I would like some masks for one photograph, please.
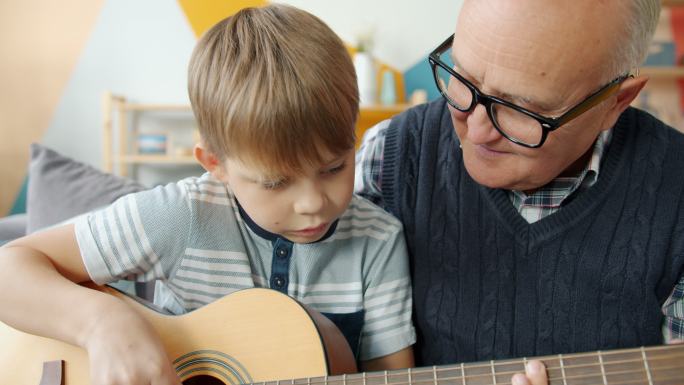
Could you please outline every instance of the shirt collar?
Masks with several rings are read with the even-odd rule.
[[[270,232],[257,224],[249,216],[244,210],[235,197],[235,201],[237,204],[239,213],[241,217],[248,227],[256,234],[261,237],[274,243],[279,239],[289,243],[294,243],[289,240],[285,238],[278,234]],[[318,240],[313,242],[307,243],[310,244],[317,243],[325,240],[331,236],[335,232],[338,221],[339,220],[335,220],[331,225],[325,235]]]
[[[601,160],[610,141],[612,136],[612,129],[600,133],[594,145],[591,157],[584,169],[577,176],[567,177],[559,177],[553,180],[546,185],[529,195],[521,191],[511,190],[511,198],[519,209],[526,206],[545,208],[556,208],[561,206],[564,201],[576,191],[586,189],[595,184],[598,179],[601,164]]]

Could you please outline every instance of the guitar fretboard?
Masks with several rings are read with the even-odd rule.
[[[546,366],[551,385],[635,385],[639,384],[656,385],[684,385],[684,344],[655,347],[539,357],[535,358],[542,361]],[[334,376],[264,382],[253,385],[439,385],[510,385],[512,374],[523,372],[528,358],[506,360],[408,369]]]

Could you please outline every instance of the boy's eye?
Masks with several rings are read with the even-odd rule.
[[[328,169],[323,172],[325,174],[334,174],[338,173],[343,170],[346,166],[346,162],[332,168]]]
[[[277,180],[260,182],[262,188],[266,189],[267,190],[275,190],[285,186],[288,180],[284,179],[279,179]]]

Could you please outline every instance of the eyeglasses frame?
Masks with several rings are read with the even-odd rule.
[[[451,68],[438,57],[452,45],[454,38],[454,33],[430,53],[428,58],[436,85],[441,94],[451,106],[462,112],[471,112],[479,103],[484,106],[492,123],[499,133],[512,142],[528,148],[540,148],[546,140],[548,133],[557,129],[563,125],[576,118],[608,98],[617,91],[622,82],[628,78],[633,76],[628,73],[619,76],[596,91],[558,117],[550,117],[544,116],[497,97],[483,93],[475,86]],[[494,113],[494,104],[500,104],[529,116],[540,123],[542,130],[542,135],[539,143],[535,145],[521,141],[510,136],[500,128]],[[471,92],[473,96],[471,104],[466,108],[458,107],[440,86],[437,74],[437,66],[441,67],[464,84]]]

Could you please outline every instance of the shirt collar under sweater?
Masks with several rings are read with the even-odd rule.
[[[585,167],[578,175],[569,177],[558,177],[539,189],[528,195],[522,191],[512,190],[508,190],[508,196],[513,205],[523,218],[529,223],[533,223],[559,210],[563,204],[571,198],[575,192],[580,192],[590,187],[595,184],[598,178],[602,157],[606,149],[610,142],[612,130],[606,130],[599,135],[593,147],[593,151],[590,160]]]

